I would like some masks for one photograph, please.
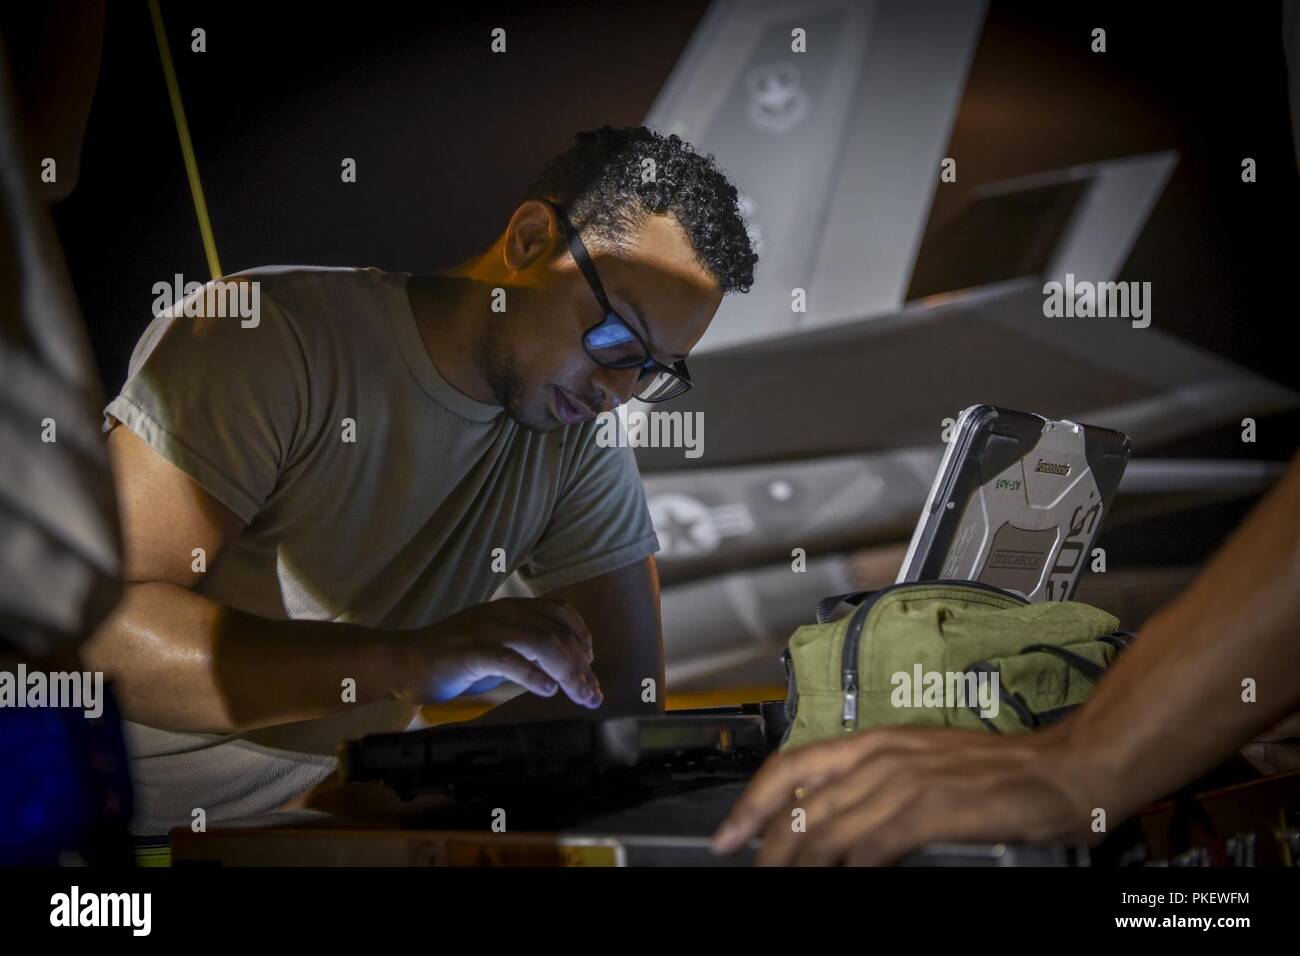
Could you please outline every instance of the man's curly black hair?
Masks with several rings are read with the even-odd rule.
[[[672,213],[685,231],[699,263],[717,280],[723,292],[749,292],[757,260],[738,206],[738,191],[716,165],[712,154],[698,154],[690,144],[675,134],[666,137],[645,127],[605,127],[575,134],[575,145],[551,160],[529,187],[527,198],[548,198],[560,203],[579,232],[598,238],[615,253],[622,251],[649,214]],[[654,173],[652,181],[643,181],[648,167]],[[644,162],[653,159],[653,168]]]

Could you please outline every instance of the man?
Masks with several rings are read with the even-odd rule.
[[[261,269],[237,277],[258,284],[256,318],[219,317],[206,296],[154,320],[136,349],[127,383],[106,410],[121,510],[128,587],[119,610],[88,647],[87,658],[117,679],[134,755],[138,833],[160,833],[175,825],[276,809],[327,777],[338,740],[409,725],[419,705],[513,681],[532,693],[498,707],[497,720],[662,711],[663,669],[653,531],[631,449],[598,445],[595,416],[633,398],[668,400],[690,387],[684,359],[703,334],[727,291],[748,291],[756,262],[732,186],[714,164],[676,136],[607,127],[582,135],[541,174],[488,251],[429,277],[388,274],[372,269]],[[516,568],[537,598],[488,600]]]

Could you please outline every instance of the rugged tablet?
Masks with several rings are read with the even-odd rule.
[[[1129,438],[1120,432],[986,405],[975,405],[961,413],[902,566],[897,582],[937,579],[975,580],[1019,593],[1032,602],[1068,600],[1090,558],[1091,545],[1107,512],[1131,453]]]

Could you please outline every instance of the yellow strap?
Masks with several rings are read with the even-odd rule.
[[[216,279],[222,275],[214,237],[202,189],[195,155],[189,132],[168,42],[157,0],[148,0],[149,7],[178,136],[211,278]]]

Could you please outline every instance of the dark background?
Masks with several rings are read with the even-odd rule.
[[[703,2],[495,4],[490,5],[368,3],[348,13],[317,5],[232,2],[162,3],[223,271],[270,264],[369,265],[411,272],[447,265],[480,250],[498,235],[531,177],[582,128],[641,123],[707,5]],[[1300,208],[1278,2],[1242,3],[1205,12],[1178,4],[1064,4],[992,2],[947,154],[958,159],[958,183],[938,186],[926,245],[980,183],[1063,166],[1172,148],[1182,157],[1120,279],[1152,282],[1160,327],[1295,388],[1292,279],[1296,267],[1295,214]],[[209,278],[148,13],[143,0],[109,4],[102,70],[85,142],[80,185],[54,213],[106,387],[117,390],[136,339],[150,319],[151,285],[180,271],[190,281]],[[1258,457],[1290,457],[1300,420],[1287,414],[1261,433]],[[1241,444],[1223,430],[1219,449],[1201,439],[1175,453],[1241,455]],[[508,31],[508,54],[490,53],[489,31],[499,25]],[[358,160],[358,183],[339,181],[343,156]],[[1257,159],[1259,183],[1240,182],[1243,156]],[[1107,28],[1108,53],[1089,52],[1094,26]],[[190,29],[207,30],[207,53],[190,52]]]

